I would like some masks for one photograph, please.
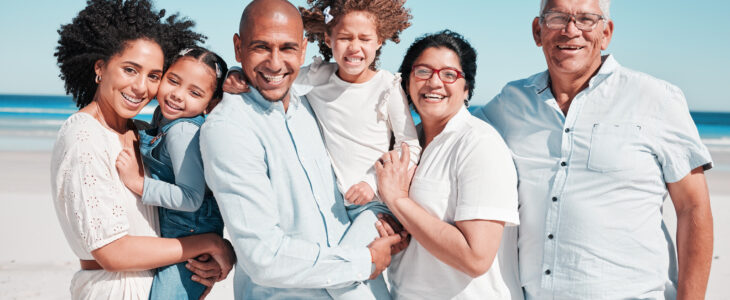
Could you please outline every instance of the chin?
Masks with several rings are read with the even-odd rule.
[[[260,94],[262,95],[264,99],[274,102],[283,100],[283,99],[287,94],[289,92],[289,88],[285,90],[259,90]]]

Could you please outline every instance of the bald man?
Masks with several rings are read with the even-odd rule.
[[[400,236],[393,235],[375,240],[366,247],[337,246],[350,225],[343,199],[336,186],[334,174],[312,109],[293,83],[304,60],[307,40],[303,37],[303,25],[298,10],[288,2],[279,0],[256,0],[247,6],[242,15],[239,31],[234,37],[236,59],[241,63],[246,82],[251,88],[250,93],[226,94],[221,102],[208,117],[201,129],[200,141],[206,181],[216,197],[238,259],[234,280],[236,299],[288,299],[295,298],[318,299],[360,299],[389,298],[384,282],[374,292],[360,283],[377,277],[390,262],[391,247],[400,241]]]

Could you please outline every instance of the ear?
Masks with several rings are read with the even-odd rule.
[[[604,24],[604,28],[602,32],[603,36],[603,38],[601,42],[601,50],[606,50],[611,41],[612,35],[614,28],[614,24],[611,20],[607,20],[609,21]]]
[[[235,54],[236,61],[240,63],[242,61],[241,44],[241,39],[239,35],[240,34],[235,33],[233,37],[234,50]]]
[[[539,17],[535,17],[532,23],[532,28],[533,38],[535,42],[538,47],[542,47],[541,34],[541,30],[540,21]]]
[[[300,47],[301,51],[300,62],[300,66],[302,66],[303,65],[305,60],[307,47],[308,40],[305,36],[303,39]]]
[[[325,40],[324,40],[326,45],[331,49],[332,49],[331,40],[331,39],[328,33],[326,31],[325,33]]]
[[[102,60],[97,60],[94,65],[94,69],[95,73],[97,76],[101,76],[103,72],[104,65],[104,61]]]

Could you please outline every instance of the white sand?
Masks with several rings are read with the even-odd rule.
[[[4,172],[0,172],[0,203],[4,204],[0,212],[0,237],[2,241],[0,248],[0,299],[68,299],[70,296],[68,288],[72,275],[79,268],[77,259],[70,250],[58,225],[50,193],[50,152],[0,152],[0,164]],[[711,149],[716,168],[707,173],[708,183],[711,195],[715,226],[714,258],[708,288],[707,299],[727,299],[727,294],[721,286],[730,282],[730,149]],[[232,282],[233,273],[229,278],[217,285],[208,299],[233,299]],[[676,221],[671,201],[666,201],[665,210],[665,218],[671,232],[676,229]]]

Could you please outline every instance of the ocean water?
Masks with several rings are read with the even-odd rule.
[[[77,111],[76,107],[70,96],[11,95],[0,94],[0,151],[49,151],[52,147],[58,130],[66,118]],[[730,113],[714,112],[691,112],[701,137],[706,145],[711,148],[730,150]],[[157,105],[157,101],[151,101],[141,112],[136,118],[149,122]],[[478,106],[471,106],[470,111],[478,108]],[[418,116],[414,113],[414,118],[419,121]]]

